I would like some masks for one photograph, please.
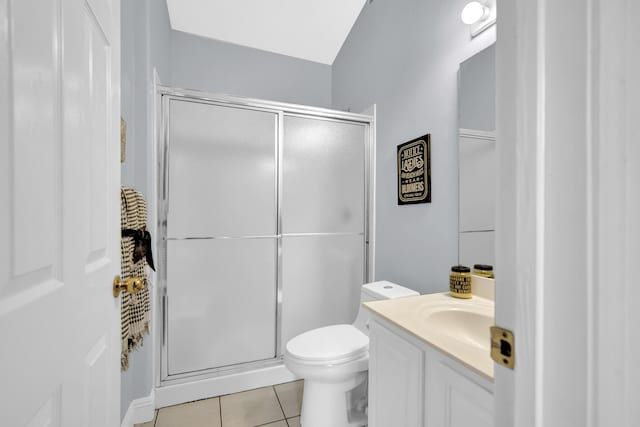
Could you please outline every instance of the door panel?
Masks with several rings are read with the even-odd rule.
[[[65,164],[63,171],[64,247],[69,260],[65,265],[65,275],[69,293],[69,329],[74,331],[67,343],[68,351],[74,353],[73,364],[66,373],[76,386],[63,389],[63,425],[82,425],[109,426],[119,423],[120,337],[120,301],[111,297],[111,286],[114,276],[120,272],[120,208],[119,186],[120,182],[119,148],[120,110],[120,50],[119,2],[115,0],[65,0],[63,12],[65,25],[63,93],[63,125]]]
[[[494,403],[493,394],[475,382],[450,367],[447,360],[436,352],[430,352],[426,362],[427,380],[425,386],[425,415],[427,427],[465,427],[471,425],[481,427],[490,427],[494,425],[493,407]]]
[[[115,0],[65,0],[62,18],[65,23],[63,94],[64,167],[63,171],[64,247],[69,260],[65,265],[65,276],[69,292],[69,329],[75,332],[68,338],[67,351],[74,353],[67,374],[75,386],[63,389],[63,425],[111,426],[119,423],[120,337],[120,301],[111,297],[111,286],[114,275],[119,274],[120,184],[119,145],[120,113],[120,45],[119,2]]]
[[[57,83],[59,70],[56,52],[51,49],[52,41],[59,41],[60,22],[56,19],[59,9],[55,1],[42,5],[35,1],[13,1],[11,7],[12,19],[11,38],[14,48],[11,73],[13,95],[10,99],[13,116],[12,134],[9,140],[10,148],[9,182],[14,191],[11,206],[11,222],[13,241],[11,247],[13,276],[32,275],[26,282],[37,283],[53,278],[53,266],[57,264],[57,254],[55,250],[59,243],[58,226],[60,218],[59,201],[56,196],[59,180],[60,156],[59,120]],[[43,8],[35,17],[33,7]],[[27,165],[38,165],[38,167],[23,167]],[[40,214],[32,214],[41,210]]]
[[[5,238],[0,243],[0,339],[4,350],[0,352],[0,401],[6,403],[0,413],[0,426],[111,426],[119,424],[119,306],[110,291],[113,276],[119,272],[119,134],[119,2],[112,0],[60,0],[45,2],[34,0],[0,0],[0,115],[0,231]]]
[[[276,231],[276,170],[277,114],[273,113],[178,100],[170,100],[169,152],[169,204],[167,228],[168,237],[202,237],[221,236],[274,235]]]
[[[89,10],[85,10],[83,17],[84,32],[87,37],[87,44],[84,48],[87,55],[90,59],[89,70],[90,77],[88,89],[88,100],[89,104],[87,122],[90,126],[86,131],[89,137],[86,141],[87,149],[84,153],[85,170],[89,179],[84,190],[89,190],[85,202],[85,217],[89,226],[87,262],[94,262],[105,259],[107,242],[106,226],[109,209],[107,208],[108,194],[104,191],[108,181],[109,156],[107,154],[110,142],[117,137],[111,131],[111,124],[106,119],[110,105],[109,92],[110,88],[109,75],[111,56],[112,52],[101,24]]]
[[[275,358],[276,326],[276,238],[262,239],[241,239],[171,240],[167,242],[168,323],[168,374],[176,374],[271,358]]]
[[[306,236],[284,237],[282,244],[283,307],[282,320],[282,341],[283,347],[288,340],[301,333],[312,329],[333,324],[354,322],[360,302],[360,288],[364,280],[364,237],[360,235],[349,235],[345,236]]]
[[[82,418],[89,426],[108,426],[105,423],[109,416],[108,412],[109,408],[103,402],[109,402],[108,390],[104,387],[96,387],[97,384],[101,384],[108,380],[108,375],[113,374],[112,370],[109,365],[111,364],[109,350],[108,336],[103,334],[88,352],[83,359],[82,367],[83,385],[83,389],[89,391],[85,404],[81,407],[83,411]]]
[[[365,213],[365,148],[366,126],[359,124],[312,118],[285,116],[284,120],[282,222],[282,233],[345,232],[363,232]]]
[[[59,154],[61,145],[58,104],[60,100],[58,89],[58,59],[52,48],[60,37],[59,5],[54,2],[41,3],[33,1],[0,1],[0,21],[6,30],[0,31],[1,106],[0,127],[1,170],[0,187],[0,216],[3,240],[0,244],[0,340],[2,347],[0,354],[0,402],[4,403],[0,412],[0,425],[16,426],[29,424],[38,425],[47,419],[60,425],[60,415],[53,407],[61,402],[55,397],[65,380],[60,366],[64,366],[65,353],[58,340],[66,324],[63,316],[52,316],[43,323],[41,313],[52,313],[56,305],[63,307],[65,290],[60,265],[66,258],[57,250],[62,244],[59,231],[61,216],[59,192],[61,161]],[[32,12],[37,6],[43,12],[34,17]]]
[[[27,427],[37,427],[41,426],[52,427],[60,427],[60,390],[57,390],[51,395],[32,418],[26,423]]]
[[[422,350],[386,328],[374,319],[370,324],[369,409],[369,426],[374,427],[401,426],[406,427],[423,427],[423,391],[425,382],[424,377],[424,354]]]

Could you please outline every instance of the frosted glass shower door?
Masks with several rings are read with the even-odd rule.
[[[325,119],[285,115],[284,124],[282,196],[282,271],[283,306],[282,311],[282,345],[294,336],[307,330],[332,324],[353,322],[359,305],[360,288],[365,279],[366,174],[367,128],[365,124]]]
[[[168,287],[168,374],[173,375],[267,359],[275,357],[276,283],[276,242],[272,239],[202,239],[167,241]]]
[[[276,298],[277,234],[276,209],[278,114],[274,112],[217,105],[201,102],[171,99],[169,105],[168,150],[168,186],[166,219],[166,273],[167,299],[166,340],[167,376],[274,358],[276,354]]]
[[[277,127],[278,117],[276,113],[186,101],[171,100],[170,107],[168,155],[169,171],[167,226],[167,236],[172,237],[198,237],[270,235],[276,234],[276,179]]]

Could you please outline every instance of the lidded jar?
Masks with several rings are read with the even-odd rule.
[[[473,274],[479,276],[493,279],[494,277],[493,266],[491,265],[479,264],[474,264],[473,270]]]
[[[451,266],[450,281],[450,290],[451,296],[459,298],[468,299],[472,297],[471,278],[471,271],[469,267],[461,265]]]

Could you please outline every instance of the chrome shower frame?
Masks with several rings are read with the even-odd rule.
[[[375,184],[375,124],[373,116],[293,104],[238,97],[170,87],[158,85],[156,93],[160,103],[157,121],[158,128],[156,169],[157,173],[157,228],[156,251],[158,259],[157,288],[156,294],[161,314],[154,322],[156,329],[156,361],[155,384],[159,387],[218,377],[265,368],[282,364],[281,348],[282,320],[282,200],[281,202],[283,147],[283,125],[285,116],[293,116],[332,121],[357,123],[365,126],[365,162],[364,233],[309,233],[313,235],[335,234],[340,235],[364,235],[364,256],[363,275],[365,282],[374,280],[373,270],[374,238],[372,226],[375,222]],[[179,374],[169,374],[167,357],[168,351],[167,342],[168,310],[166,261],[167,257],[167,212],[169,197],[169,104],[172,99],[221,106],[263,111],[277,114],[276,145],[274,152],[276,171],[275,175],[276,219],[276,236],[277,247],[276,256],[276,353],[273,358]]]

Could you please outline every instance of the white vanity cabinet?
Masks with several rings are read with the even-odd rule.
[[[425,420],[424,427],[494,427],[493,407],[494,402],[493,393],[493,384],[486,379],[482,378],[438,351],[427,349],[425,360],[425,407],[424,412]]]
[[[381,317],[373,315],[370,324],[369,411],[369,427],[493,427],[493,383],[487,378],[478,374],[457,361]]]
[[[423,350],[398,335],[380,323],[371,319],[369,335],[370,339],[369,386],[369,404],[368,409],[369,427],[423,427],[422,408],[423,404],[424,364],[424,354]]]

